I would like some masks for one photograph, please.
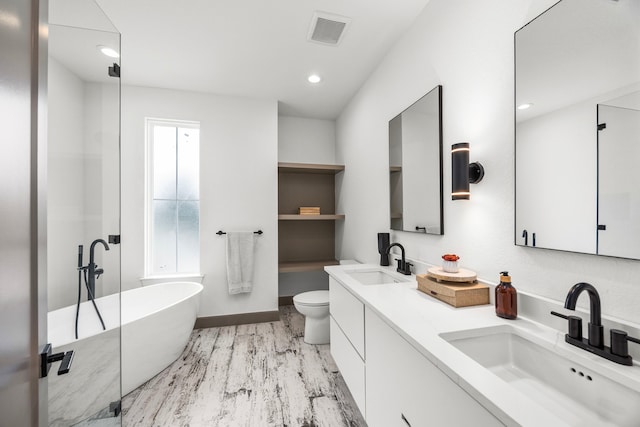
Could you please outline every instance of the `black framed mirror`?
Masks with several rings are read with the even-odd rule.
[[[634,167],[640,162],[640,24],[640,0],[562,0],[515,33],[515,161],[516,177],[515,244],[582,253],[640,259],[640,181]]]
[[[443,153],[442,130],[442,86],[439,85],[395,117],[389,121],[389,161],[390,183],[390,229],[396,230],[440,235],[444,234],[442,160]]]

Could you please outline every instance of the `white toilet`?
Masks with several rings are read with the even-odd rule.
[[[329,303],[329,290],[320,290],[318,291],[310,291],[295,295],[293,299],[294,305],[298,312],[305,316],[305,329],[304,342],[311,344],[328,344],[330,340]]]

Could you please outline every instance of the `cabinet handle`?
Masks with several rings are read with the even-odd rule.
[[[407,419],[404,415],[404,414],[401,413],[401,419],[404,421],[407,426],[411,427],[411,425]]]

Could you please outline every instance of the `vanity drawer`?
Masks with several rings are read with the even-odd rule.
[[[339,282],[330,277],[330,312],[332,317],[339,326],[348,340],[358,353],[361,359],[365,360],[364,333],[364,305],[354,296]]]
[[[330,343],[331,354],[338,368],[361,413],[365,415],[365,363],[356,351],[347,338],[342,330],[337,324],[334,318],[330,315],[330,335],[331,345]]]

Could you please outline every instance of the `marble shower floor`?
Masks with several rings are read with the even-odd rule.
[[[158,375],[122,399],[123,426],[192,427],[258,427],[265,426],[316,427],[357,427],[366,425],[330,354],[329,345],[310,345],[303,342],[304,319],[291,305],[280,308],[281,321],[275,322],[194,330],[185,350],[180,358]]]

